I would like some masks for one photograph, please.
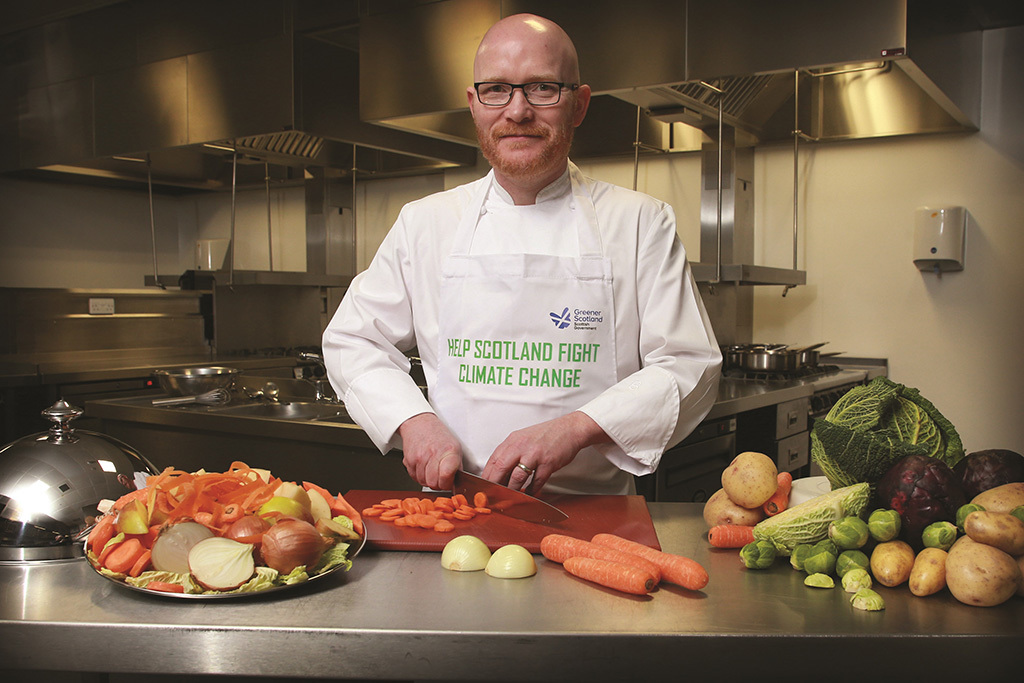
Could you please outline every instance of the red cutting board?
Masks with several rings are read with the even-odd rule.
[[[644,497],[637,495],[576,495],[560,494],[543,497],[545,501],[567,513],[568,519],[556,524],[544,525],[518,520],[500,513],[480,515],[469,521],[454,520],[456,527],[452,533],[442,533],[418,528],[398,527],[391,523],[364,517],[367,547],[386,550],[441,552],[448,541],[457,536],[468,534],[480,538],[493,551],[506,544],[521,545],[532,553],[540,553],[540,540],[548,534],[557,533],[588,540],[598,533],[612,533],[657,549],[661,548]],[[402,491],[352,490],[344,494],[345,499],[359,511],[387,499],[413,497],[435,497],[442,494]]]

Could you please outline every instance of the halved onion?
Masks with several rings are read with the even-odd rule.
[[[188,553],[189,570],[194,580],[206,589],[223,591],[235,589],[248,581],[256,571],[252,545],[243,543],[222,537],[212,537],[196,543]]]
[[[492,555],[485,568],[486,573],[493,577],[511,579],[533,576],[537,570],[535,561],[529,551],[519,545],[510,544],[498,548]]]
[[[151,560],[154,569],[161,571],[167,571],[177,573],[189,573],[188,554],[194,545],[215,535],[213,531],[201,524],[194,522],[181,522],[162,531],[153,544]]]
[[[483,570],[491,557],[491,552],[485,543],[477,537],[470,535],[462,535],[453,539],[446,544],[441,555],[441,563],[444,568],[453,571],[474,571]]]

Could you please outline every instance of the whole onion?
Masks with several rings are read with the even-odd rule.
[[[265,519],[257,515],[245,515],[231,524],[225,531],[223,535],[224,537],[244,543],[254,544],[258,544],[262,542],[262,537],[266,531],[270,528],[270,523]]]
[[[263,535],[261,553],[265,564],[283,574],[289,573],[297,567],[302,566],[310,568],[318,562],[325,549],[323,538],[313,525],[305,521],[292,518],[285,518],[274,524]]]

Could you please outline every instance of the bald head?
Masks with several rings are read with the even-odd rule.
[[[542,77],[568,83],[580,83],[577,51],[571,39],[560,26],[545,18],[530,14],[517,14],[502,19],[493,25],[485,34],[478,48],[474,62],[474,81],[501,80],[488,71],[494,62],[504,59],[524,59],[531,56],[546,55],[552,68],[556,68],[559,73],[537,74],[538,80]]]

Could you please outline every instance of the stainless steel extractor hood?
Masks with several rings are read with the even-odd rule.
[[[485,29],[499,17],[529,10],[554,19],[575,37],[585,80],[601,99],[608,96],[641,108],[652,119],[666,125],[680,123],[701,130],[717,117],[717,100],[699,83],[710,82],[725,93],[725,119],[753,144],[791,139],[795,122],[806,139],[822,141],[977,129],[980,116],[981,29],[999,24],[1000,11],[1017,22],[1021,13],[996,0],[949,2],[918,0],[866,0],[822,3],[815,0],[638,0],[628,3],[610,0],[593,0],[584,11],[568,0],[445,0],[362,17],[360,42],[362,81],[360,104],[363,119],[445,140],[475,144],[463,88],[472,80],[472,54]],[[701,147],[703,136],[663,131],[644,140],[665,151],[695,151]],[[596,156],[626,152],[616,145],[587,151]],[[632,135],[635,125],[625,109],[618,124]]]
[[[231,188],[233,168],[235,187],[260,186],[266,181],[303,183],[305,166],[329,167],[334,174],[393,175],[428,172],[451,166],[476,163],[475,153],[464,146],[365,123],[358,116],[358,19],[361,3],[355,1],[221,0],[217,2],[132,0],[121,2],[85,3],[85,10],[0,34],[0,171],[32,171],[46,175],[72,173],[109,182],[152,182],[167,187],[214,190]]]

